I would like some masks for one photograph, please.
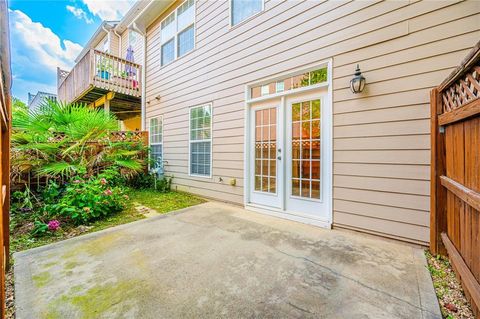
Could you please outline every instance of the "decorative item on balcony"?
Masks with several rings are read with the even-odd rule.
[[[125,70],[130,78],[131,78],[131,82],[132,86],[134,89],[138,89],[138,81],[136,80],[136,76],[137,72],[136,68],[129,64],[127,64],[125,68]],[[127,48],[127,50],[125,59],[130,62],[134,62],[134,51],[131,45]]]
[[[112,66],[109,60],[105,58],[101,58],[98,63],[97,66],[97,76],[101,78],[101,79],[108,80],[110,79],[110,74],[112,70]]]
[[[365,86],[366,82],[365,78],[363,77],[358,64],[357,63],[356,71],[355,69],[354,77],[350,82],[350,86],[351,90],[354,94],[361,93],[363,90]]]

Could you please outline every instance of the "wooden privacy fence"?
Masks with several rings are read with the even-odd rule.
[[[480,134],[480,41],[462,63],[441,85],[431,91],[431,228],[430,247],[433,254],[443,254],[447,253],[455,270],[463,285],[467,298],[471,302],[476,318],[480,316]]]

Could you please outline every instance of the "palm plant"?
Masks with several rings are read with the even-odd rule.
[[[12,122],[13,131],[12,138],[12,150],[15,155],[12,159],[12,163],[16,170],[22,173],[33,173],[37,176],[51,178],[60,177],[64,178],[79,174],[89,176],[103,167],[117,166],[127,174],[133,174],[143,168],[143,162],[141,156],[144,147],[135,142],[112,142],[109,138],[109,132],[118,128],[118,124],[114,115],[79,104],[69,104],[52,101],[47,101],[36,111],[14,114]]]

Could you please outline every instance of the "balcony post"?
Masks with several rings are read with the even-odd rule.
[[[110,100],[107,98],[105,98],[104,106],[104,110],[107,114],[110,113]]]

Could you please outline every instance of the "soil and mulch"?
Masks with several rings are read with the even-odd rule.
[[[162,214],[195,205],[205,202],[205,200],[196,196],[186,193],[173,191],[165,193],[159,193],[153,190],[138,190],[130,189],[128,192],[130,199],[128,207],[124,210],[105,219],[97,221],[89,225],[72,226],[61,228],[59,230],[45,236],[36,237],[31,234],[34,227],[33,222],[26,222],[20,225],[16,225],[15,229],[11,229],[10,242],[10,250],[11,256],[16,252],[37,247],[75,237],[84,234],[135,221],[153,216],[157,214]],[[10,260],[11,268],[6,274],[6,319],[15,319],[15,313],[13,256]]]
[[[432,277],[433,283],[439,302],[443,317],[447,319],[474,319],[474,316],[471,307],[464,294],[463,288],[458,280],[452,267],[449,261],[446,257],[438,256],[433,256],[426,250],[426,254],[428,265],[428,269]]]

